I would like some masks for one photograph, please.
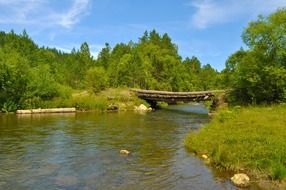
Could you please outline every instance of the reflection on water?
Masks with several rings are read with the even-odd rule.
[[[183,139],[190,130],[194,130],[207,121],[206,110],[201,106],[181,105],[183,106],[173,106],[155,112],[143,114],[133,113],[110,113],[106,114],[88,113],[43,115],[27,115],[23,116],[13,115],[0,115],[0,189],[7,189],[20,190],[27,189],[31,190],[46,189],[125,189],[235,189],[228,180],[213,176],[211,172],[202,162],[186,152],[183,146]],[[132,152],[129,156],[119,154],[120,149],[126,149]],[[195,110],[196,114],[190,113]]]

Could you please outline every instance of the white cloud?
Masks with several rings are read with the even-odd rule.
[[[91,4],[91,0],[72,0],[69,7],[64,9],[60,11],[56,10],[56,5],[58,4],[53,4],[52,1],[46,0],[0,0],[0,23],[5,24],[13,24],[32,25],[36,25],[46,27],[54,26],[57,25],[66,28],[70,28],[77,23],[78,23],[83,16],[87,15]]]
[[[77,23],[78,21],[79,23],[80,18],[88,13],[87,11],[89,7],[90,3],[90,0],[75,0],[71,8],[66,12],[62,14],[60,14],[60,19],[58,23],[59,24],[67,28],[68,28]]]
[[[286,5],[286,0],[219,0],[221,1],[213,0],[193,0],[189,5],[195,8],[195,12],[192,18],[192,25],[198,28],[206,28],[212,25],[230,22],[235,19],[244,18],[251,18],[260,14],[267,14],[273,11]]]

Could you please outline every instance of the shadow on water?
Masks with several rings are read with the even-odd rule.
[[[162,110],[166,112],[170,112],[174,114],[187,115],[191,116],[193,119],[193,117],[206,118],[208,117],[208,109],[207,109],[201,104],[181,104],[177,105],[170,105],[161,109]]]
[[[188,132],[198,128],[203,124],[209,121],[208,117],[204,114],[205,109],[200,105],[190,108],[190,105],[179,105],[149,113],[142,114],[129,112],[104,114],[92,113],[84,113],[57,115],[29,115],[24,116],[8,115],[0,115],[0,189],[11,189],[15,190],[30,189],[130,189],[201,189],[209,190],[236,189],[226,178],[217,176],[198,159],[194,157],[184,149],[183,140]],[[126,149],[132,152],[129,156],[119,154],[120,149]]]
[[[194,114],[198,114],[202,116],[207,116],[208,112],[208,109],[201,104],[195,103],[190,103],[186,104],[172,105],[162,108],[165,110],[173,111],[174,112],[190,114],[190,113]]]

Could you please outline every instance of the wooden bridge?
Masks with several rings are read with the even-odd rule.
[[[221,91],[218,90],[214,91],[208,91],[188,92],[172,92],[164,91],[146,90],[136,89],[132,89],[137,95],[138,97],[147,101],[152,107],[156,107],[158,101],[159,102],[175,103],[178,102],[191,102],[195,101],[197,102],[202,101],[213,100],[217,93],[221,93],[225,91]]]

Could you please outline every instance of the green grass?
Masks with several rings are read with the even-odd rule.
[[[262,107],[247,107],[243,108],[237,107],[230,109],[221,110],[216,114],[211,122],[198,131],[190,133],[185,140],[185,145],[189,150],[198,154],[203,153],[201,152],[207,153],[211,160],[212,165],[218,168],[227,170],[240,171],[242,170],[257,177],[268,177],[275,180],[285,180],[286,176],[286,105],[272,105],[274,106]]]
[[[57,108],[74,107],[78,110],[83,111],[106,111],[109,105],[114,105],[118,106],[120,111],[133,110],[134,106],[138,106],[143,103],[146,104],[146,102],[140,99],[127,89],[117,88],[119,89],[108,89],[96,94],[86,91],[75,91],[70,97],[66,98],[56,98],[52,100],[46,101],[42,101],[40,100],[34,101],[27,106],[26,105],[26,109],[37,108]]]

